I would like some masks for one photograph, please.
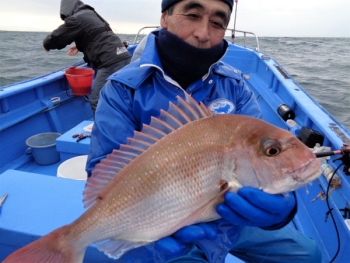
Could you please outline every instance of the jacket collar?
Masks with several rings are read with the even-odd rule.
[[[159,31],[156,31],[149,34],[147,38],[147,42],[146,43],[145,48],[140,58],[140,67],[152,67],[156,68],[161,71],[165,79],[170,82],[177,86],[179,86],[176,81],[172,80],[172,78],[166,75],[163,70],[161,64],[156,46],[156,38]],[[236,79],[240,79],[240,73],[237,69],[235,73],[227,67],[217,67],[218,63],[223,64],[225,63],[219,61],[226,55],[229,44],[225,39],[227,44],[227,48],[223,56],[216,62],[211,65],[207,74],[205,74],[202,78],[203,81],[208,78],[209,75],[213,72],[217,74],[222,75],[228,77],[232,77]]]
[[[158,34],[158,31],[149,33],[145,47],[140,59],[140,66],[142,67],[147,66],[151,66],[162,69],[161,68],[161,64],[156,46],[156,34]]]

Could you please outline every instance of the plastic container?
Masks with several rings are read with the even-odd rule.
[[[66,178],[77,180],[86,180],[87,178],[87,174],[85,170],[85,168],[87,160],[87,155],[83,155],[75,157],[69,159],[65,161],[58,167],[57,172],[57,177]]]
[[[62,134],[49,132],[35,135],[30,137],[26,140],[26,144],[29,148],[27,150],[27,154],[32,154],[35,162],[40,165],[49,165],[57,162],[61,159],[59,153],[56,149],[56,139]]]
[[[338,187],[341,185],[341,181],[340,176],[336,173],[334,174],[334,169],[328,164],[327,160],[323,159],[325,158],[320,158],[321,160],[321,170],[327,181],[328,182],[329,182],[331,178],[333,179],[332,180],[330,183],[333,188],[335,186]]]
[[[64,71],[65,75],[70,86],[73,94],[78,96],[82,96],[87,95],[91,93],[91,88],[94,75],[94,70],[90,68],[77,68],[73,66],[73,67],[68,68],[70,69]]]

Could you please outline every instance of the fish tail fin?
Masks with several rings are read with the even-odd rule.
[[[5,263],[48,263],[46,262],[55,263],[73,263],[82,262],[84,257],[85,249],[84,247],[81,251],[76,250],[69,242],[66,237],[69,232],[69,226],[64,226],[52,232],[25,246],[11,254],[2,262]]]

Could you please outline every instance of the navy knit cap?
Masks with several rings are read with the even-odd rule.
[[[168,8],[177,3],[181,1],[182,0],[162,0],[161,7],[161,11],[162,13],[168,9]],[[233,0],[221,0],[221,1],[226,3],[230,8],[232,11],[233,5]]]

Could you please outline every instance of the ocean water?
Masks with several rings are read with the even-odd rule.
[[[271,56],[283,66],[292,76],[313,98],[333,115],[337,119],[343,123],[346,128],[350,129],[350,38],[262,38],[260,48],[262,50]]]
[[[303,88],[326,109],[350,130],[350,38],[306,38],[284,37],[259,37],[260,50],[271,56],[284,67]],[[0,31],[0,87],[8,85],[55,71],[82,60],[82,54],[80,53],[73,57],[67,56],[68,46],[62,50],[54,50],[47,52],[42,48],[42,42],[48,33],[42,32],[22,32]],[[119,35],[122,41],[126,40],[131,42],[136,35]],[[250,38],[246,45],[255,46],[255,42]],[[239,36],[236,41],[239,44],[244,43]]]

